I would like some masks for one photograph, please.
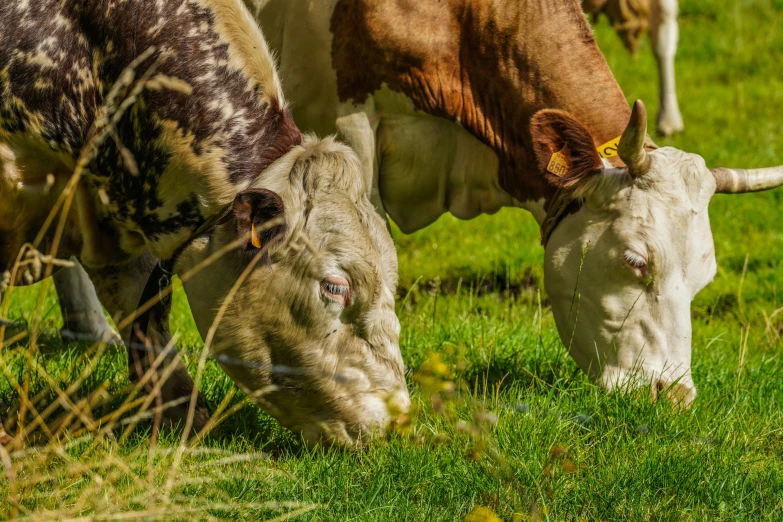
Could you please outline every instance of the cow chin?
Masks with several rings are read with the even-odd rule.
[[[681,406],[689,407],[696,397],[696,388],[691,375],[690,346],[690,335],[675,339],[650,333],[660,330],[660,326],[644,319],[633,313],[627,315],[624,322],[608,319],[615,315],[601,315],[605,311],[599,306],[586,306],[584,296],[576,328],[561,307],[553,305],[553,310],[560,335],[565,341],[571,355],[580,367],[595,382],[607,390],[629,393],[643,392],[648,389],[653,399],[666,398]],[[681,325],[681,332],[690,332],[690,324]]]

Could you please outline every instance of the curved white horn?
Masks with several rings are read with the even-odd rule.
[[[779,166],[762,169],[735,169],[719,168],[711,170],[716,180],[716,193],[733,194],[762,191],[772,189],[783,185],[783,166]]]
[[[634,179],[644,175],[649,171],[651,164],[651,160],[644,148],[647,129],[647,113],[645,105],[641,100],[637,100],[634,105],[629,123],[622,136],[619,144],[618,151],[619,156],[627,166],[630,174]]]

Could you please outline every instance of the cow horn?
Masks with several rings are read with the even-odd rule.
[[[716,193],[733,194],[762,191],[775,188],[783,185],[783,166],[762,169],[731,169],[723,168],[711,169],[716,181]]]
[[[618,153],[620,157],[628,167],[630,175],[634,178],[642,177],[650,170],[651,160],[644,147],[647,129],[647,112],[644,104],[641,100],[637,100],[633,106],[632,113],[629,123],[622,136],[619,144]]]

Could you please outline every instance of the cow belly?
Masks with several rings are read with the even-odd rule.
[[[379,187],[384,208],[404,233],[412,233],[433,223],[444,213],[448,212],[461,219],[472,219],[483,213],[491,214],[506,206],[513,206],[513,199],[498,186],[498,160],[494,153],[462,128],[446,120],[424,115],[382,115],[378,130],[379,164]]]
[[[60,175],[63,167],[56,155],[48,150],[42,150],[28,139],[13,135],[4,137],[0,144],[0,250],[0,270],[8,268],[13,262],[24,242],[32,242],[67,181]]]
[[[23,245],[34,241],[73,175],[73,166],[48,146],[30,137],[10,135],[0,140],[0,270],[8,268],[12,264]],[[97,222],[95,198],[88,189],[86,182],[78,183],[57,253],[61,258],[79,254],[89,265],[113,263],[128,258],[117,247],[116,234]],[[56,230],[57,219],[50,226],[40,249],[47,250]]]

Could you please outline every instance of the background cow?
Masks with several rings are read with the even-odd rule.
[[[637,52],[640,38],[644,32],[649,30],[653,52],[658,66],[659,80],[659,111],[657,121],[658,134],[666,136],[682,131],[684,126],[678,103],[676,88],[674,64],[679,34],[678,17],[678,0],[582,0],[583,9],[596,20],[602,14],[606,15],[627,48],[634,56]]]
[[[700,157],[670,148],[657,149],[646,137],[646,111],[638,103],[634,118],[594,39],[593,34],[577,0],[498,2],[487,0],[424,1],[414,4],[373,0],[333,0],[313,4],[303,1],[271,0],[259,3],[248,1],[280,60],[280,71],[298,123],[321,134],[337,130],[359,155],[372,189],[371,198],[381,215],[389,215],[406,234],[428,226],[446,211],[464,220],[511,205],[529,210],[541,226],[545,247],[545,284],[562,341],[583,370],[607,388],[640,380],[690,403],[697,391],[691,377],[691,337],[690,304],[697,292],[712,279],[716,266],[707,208],[713,193],[768,189],[783,184],[782,169],[750,172],[708,169]],[[568,150],[563,171],[548,168],[556,153]],[[617,158],[611,154],[621,133],[625,136]]]
[[[28,242],[67,255],[77,255],[88,270],[102,302],[118,320],[133,315],[156,258],[176,260],[175,271],[182,274],[198,329],[229,375],[267,411],[311,442],[354,443],[386,424],[389,404],[403,411],[409,403],[398,344],[399,325],[395,314],[396,254],[387,231],[366,196],[357,156],[333,139],[302,138],[289,113],[264,39],[245,7],[236,0],[127,1],[35,0],[0,4],[0,268],[18,274],[14,285],[32,282],[13,269],[18,255]],[[58,250],[56,233],[35,237],[67,186],[75,196]],[[190,397],[193,384],[180,362],[173,361],[175,374],[161,386],[165,402]],[[133,380],[143,380],[146,368],[131,346],[129,360]],[[175,419],[187,413],[188,404],[167,411]],[[206,421],[203,410],[195,422],[199,428]],[[127,341],[131,323],[120,332]],[[180,86],[176,91],[159,89],[167,85]]]

